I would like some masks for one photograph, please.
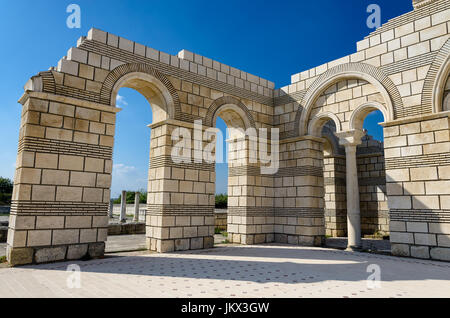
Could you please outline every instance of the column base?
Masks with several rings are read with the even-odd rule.
[[[362,246],[349,246],[344,250],[346,251],[355,252],[359,252],[363,250]]]

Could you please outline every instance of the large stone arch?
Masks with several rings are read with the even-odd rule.
[[[310,113],[315,102],[322,92],[331,85],[346,79],[362,79],[374,85],[382,95],[387,105],[389,117],[385,120],[392,120],[396,118],[396,113],[403,108],[403,104],[400,93],[390,78],[377,68],[371,65],[360,63],[349,63],[339,65],[330,69],[318,77],[308,89],[301,102],[302,109],[295,119],[299,121],[295,125],[299,130],[299,136],[307,134],[308,125]]]
[[[208,111],[205,118],[205,125],[210,127],[214,126],[217,118],[221,111],[228,105],[233,105],[233,107],[229,108],[232,111],[239,114],[239,115],[244,122],[246,127],[234,127],[237,128],[246,128],[244,129],[252,128],[256,128],[255,122],[251,114],[245,105],[238,99],[234,97],[230,96],[223,96],[213,101],[213,103],[209,106]]]
[[[120,87],[128,81],[138,79],[145,81],[155,86],[164,96],[168,105],[167,111],[171,119],[177,119],[181,117],[181,110],[180,101],[176,90],[170,81],[165,75],[146,64],[136,63],[122,64],[110,72],[104,81],[100,93],[100,103],[115,106],[115,95]]]
[[[422,95],[422,109],[423,113],[437,113],[443,111],[443,101],[442,99],[446,82],[450,74],[450,39],[448,39],[434,59],[427,74],[424,85]]]

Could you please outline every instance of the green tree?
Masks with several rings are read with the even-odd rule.
[[[11,199],[13,190],[13,183],[10,179],[6,178],[0,177],[0,204],[4,205],[8,205],[11,203]]]
[[[135,196],[136,191],[129,191],[127,189],[126,202],[128,204],[134,204]],[[147,194],[146,190],[142,189],[138,190],[137,192],[141,193],[140,194],[140,203],[144,203],[144,205],[147,201]],[[116,204],[120,204],[121,202],[121,194],[118,198],[114,199],[113,203]]]
[[[227,208],[227,204],[228,196],[225,194],[216,194],[215,199],[215,207],[219,209],[223,209]]]

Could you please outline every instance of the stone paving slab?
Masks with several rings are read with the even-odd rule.
[[[104,259],[39,265],[0,269],[0,280],[2,284],[0,291],[0,297],[238,297],[250,298],[271,297],[450,297],[450,263],[401,258],[389,256],[327,249],[276,244],[265,244],[254,246],[225,246],[207,250],[191,251],[162,254],[143,252],[112,254]],[[371,273],[367,272],[368,266],[374,264],[381,269],[381,288],[369,288],[366,280]],[[67,283],[74,273],[65,271],[70,264],[78,264],[81,269],[81,288],[68,288]]]

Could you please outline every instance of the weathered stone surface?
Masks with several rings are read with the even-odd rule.
[[[98,258],[103,256],[104,255],[105,247],[105,243],[103,242],[98,242],[96,243],[90,243],[88,247],[88,255],[92,258]]]
[[[78,245],[72,245],[68,246],[67,257],[68,260],[75,260],[80,259],[86,256],[88,251],[88,244],[82,244]]]
[[[35,256],[34,254],[35,262],[38,263],[46,263],[65,260],[67,248],[66,246],[58,246],[56,247],[42,248],[36,249]]]
[[[22,265],[29,264],[33,262],[33,256],[34,252],[33,248],[8,248],[7,251],[7,255],[8,261],[11,266],[17,266]]]

